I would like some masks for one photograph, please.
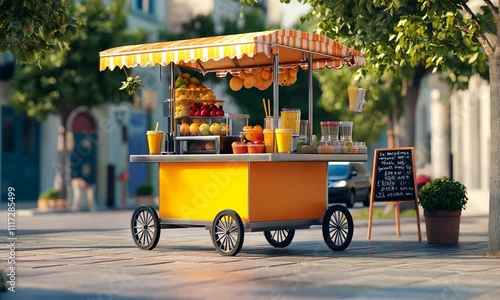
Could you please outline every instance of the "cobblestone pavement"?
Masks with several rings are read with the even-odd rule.
[[[374,220],[371,240],[366,240],[367,220],[355,220],[355,232],[352,244],[343,252],[332,252],[324,243],[320,226],[314,226],[307,230],[298,230],[291,245],[284,249],[274,248],[267,243],[261,232],[246,233],[243,248],[237,257],[221,257],[213,247],[208,231],[202,228],[163,229],[158,247],[151,251],[140,250],[134,245],[129,228],[131,211],[102,211],[94,213],[73,213],[39,214],[17,217],[16,265],[16,292],[0,293],[1,299],[448,299],[497,299],[500,292],[500,259],[486,258],[487,242],[487,217],[462,217],[460,243],[456,246],[444,246],[430,245],[425,242],[425,225],[422,220],[422,242],[418,242],[415,219],[402,219],[402,238],[395,237],[395,225],[393,220]],[[1,232],[3,248],[8,249],[6,225]],[[3,256],[3,266],[8,267],[9,249]],[[1,214],[0,223],[7,224],[6,214]]]

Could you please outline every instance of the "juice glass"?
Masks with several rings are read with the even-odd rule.
[[[149,151],[149,154],[153,155],[162,153],[161,152],[163,136],[164,135],[163,131],[147,131],[147,135]]]
[[[265,152],[268,153],[274,153],[274,130],[272,129],[264,129],[263,131],[265,148]]]
[[[277,148],[278,153],[289,153],[291,152],[292,144],[292,138],[293,130],[291,129],[275,129],[276,140]]]
[[[284,108],[281,112],[281,118],[282,128],[287,129],[291,129],[293,130],[293,134],[300,134],[300,121],[301,113],[300,109],[293,109]]]

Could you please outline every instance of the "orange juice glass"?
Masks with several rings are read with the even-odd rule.
[[[265,152],[268,153],[274,153],[274,131],[271,129],[264,129],[263,131],[265,148]]]
[[[300,109],[292,109],[284,108],[281,112],[281,120],[282,128],[288,129],[292,129],[293,130],[293,134],[299,134],[300,132],[300,123],[301,113]]]
[[[163,137],[164,134],[163,131],[147,131],[147,135],[149,151],[149,154],[153,154],[152,155],[161,153]]]
[[[289,153],[291,152],[292,144],[292,138],[293,130],[291,129],[275,129],[276,140],[277,148],[278,153]]]

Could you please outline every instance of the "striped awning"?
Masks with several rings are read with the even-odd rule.
[[[313,33],[284,29],[268,31],[182,40],[117,47],[100,52],[100,70],[128,67],[129,68],[138,66],[142,67],[160,65],[165,66],[172,62],[178,65],[198,70],[202,72],[219,71],[226,71],[249,68],[272,67],[274,54],[279,54],[279,60],[280,66],[299,66],[303,69],[307,69],[308,52],[313,54],[313,69],[317,70],[325,67],[336,68],[346,65],[351,66],[364,66],[364,60],[363,53],[345,46],[327,37]]]

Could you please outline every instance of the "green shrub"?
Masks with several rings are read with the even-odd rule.
[[[39,199],[55,200],[60,198],[60,191],[59,191],[56,189],[53,188],[46,191],[47,192],[42,193],[39,195]]]
[[[142,184],[136,187],[136,196],[149,196],[153,194],[153,187],[149,184]]]
[[[419,193],[419,203],[425,211],[445,210],[449,211],[462,210],[466,209],[466,204],[468,200],[466,188],[463,184],[447,177],[440,177],[442,178],[437,178],[425,184],[421,189]]]

